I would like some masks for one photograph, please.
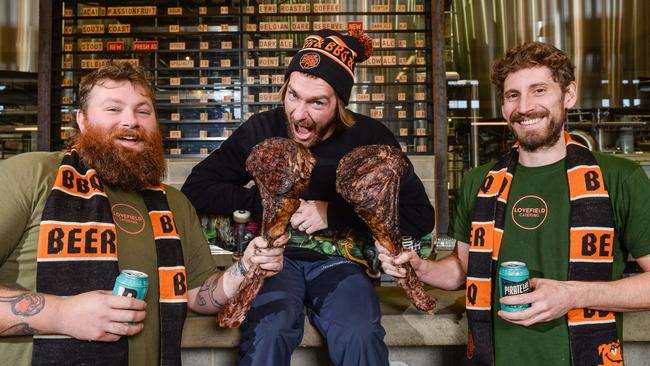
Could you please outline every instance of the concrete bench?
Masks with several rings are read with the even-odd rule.
[[[389,349],[389,358],[392,366],[436,366],[461,365],[464,358],[467,338],[467,322],[464,312],[464,290],[453,291],[429,290],[429,294],[438,300],[435,316],[431,316],[414,309],[400,287],[388,286],[383,282],[376,289],[380,300],[382,316],[382,324],[386,331],[385,341]],[[184,365],[203,366],[235,365],[240,335],[239,329],[218,328],[214,317],[192,315],[186,320],[182,342]],[[647,365],[647,361],[650,357],[650,312],[626,313],[624,317],[624,349],[627,365]],[[292,356],[291,366],[319,366],[331,365],[324,340],[313,326],[306,320],[303,340]],[[231,256],[215,256],[216,264],[223,269],[232,263]],[[436,253],[441,258],[449,253]]]
[[[461,360],[464,354],[467,331],[466,321],[461,316],[463,304],[463,291],[450,292],[430,291],[439,299],[436,316],[425,315],[412,307],[400,288],[392,287],[378,287],[377,291],[381,299],[382,323],[387,333],[385,339],[390,351],[390,359],[401,362],[394,365],[418,365],[453,364],[452,358]],[[234,365],[240,334],[239,329],[228,329],[217,327],[214,317],[198,316],[190,316],[186,321],[182,343],[184,365],[214,366],[219,365]],[[292,365],[330,365],[325,341],[306,318],[304,338],[292,358]]]
[[[403,294],[402,288],[390,287],[378,287],[377,291],[381,299],[382,323],[386,331],[385,341],[389,349],[389,356],[392,366],[441,365],[461,365],[464,357],[467,334],[467,321],[464,315],[464,291],[448,291],[432,290],[428,291],[439,300],[435,316],[421,313],[412,306]],[[235,365],[237,349],[239,342],[240,330],[220,328],[216,325],[215,317],[191,316],[186,321],[182,343],[184,365],[202,366]],[[650,355],[650,313],[627,313],[624,317],[624,348],[627,365],[646,365]],[[304,336],[299,348],[294,352],[291,365],[296,366],[300,365],[309,366],[331,365],[324,340],[312,325],[306,320]]]

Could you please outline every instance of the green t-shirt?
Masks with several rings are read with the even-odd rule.
[[[532,276],[567,281],[568,273],[570,212],[568,186],[564,160],[546,166],[533,168],[517,165],[507,204],[504,234],[499,255],[499,263],[507,261],[521,261],[527,264]],[[636,258],[650,254],[650,217],[647,210],[650,205],[650,181],[639,165],[628,160],[600,153],[593,153],[602,170],[614,211],[615,228],[613,278],[620,279],[629,253]],[[493,311],[496,365],[570,365],[568,330],[565,316],[549,322],[537,324],[527,328],[507,322]],[[459,193],[451,235],[457,240],[469,243],[473,208],[478,190],[487,173],[494,163],[490,163],[473,170],[464,177]],[[493,309],[500,309],[498,286],[494,286]],[[622,335],[621,315],[617,314],[619,335]]]
[[[0,162],[0,205],[4,214],[0,222],[0,284],[34,291],[36,287],[36,253],[40,222],[44,206],[64,153],[52,153],[28,153]],[[144,329],[140,334],[129,337],[129,365],[159,365],[159,296],[157,264],[157,257],[147,209],[139,193],[125,191],[105,185],[118,235],[119,269],[135,269],[147,273],[150,281],[148,294],[145,299],[147,303],[147,316],[144,322]],[[199,287],[216,269],[194,209],[184,195],[174,188],[166,187],[167,199],[180,235],[187,275],[189,289]],[[32,336],[0,338],[0,353],[3,364],[20,365],[31,365]]]

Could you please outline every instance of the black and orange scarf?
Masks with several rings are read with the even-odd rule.
[[[505,224],[505,215],[508,196],[518,160],[518,148],[516,144],[511,151],[488,172],[479,190],[473,212],[466,290],[466,307],[469,325],[469,334],[466,363],[470,365],[494,365],[493,319],[492,306],[493,283],[492,279],[497,269],[498,257]],[[587,148],[577,143],[565,131],[564,135],[567,151],[565,161],[570,197],[570,237],[569,280],[582,281],[611,281],[613,260],[614,226],[613,210],[604,182],[603,174],[594,157]],[[569,310],[567,317],[572,365],[594,365],[598,364],[599,346],[618,343],[615,313],[582,308]]]
[[[70,296],[94,290],[112,290],[115,280],[119,273],[118,262],[118,240],[108,198],[101,181],[94,169],[83,166],[76,151],[74,147],[65,154],[60,166],[51,192],[47,199],[41,220],[37,254],[37,292],[61,296]],[[180,344],[183,326],[187,310],[187,284],[181,242],[162,185],[145,189],[141,193],[149,214],[157,253],[160,299],[161,365],[181,365]],[[32,362],[34,365],[57,364],[82,365],[128,365],[128,341],[126,336],[115,342],[90,342],[63,335],[34,335]]]

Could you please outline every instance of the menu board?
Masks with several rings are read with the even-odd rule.
[[[202,157],[214,150],[241,124],[252,115],[281,105],[279,90],[283,83],[286,67],[308,34],[325,27],[345,33],[350,28],[362,28],[373,40],[374,52],[372,57],[356,66],[355,81],[348,109],[380,120],[393,132],[405,152],[412,154],[432,154],[431,23],[429,1],[417,0],[401,4],[384,0],[351,1],[317,0],[294,1],[290,4],[279,4],[275,0],[223,2],[186,2],[158,0],[151,5],[140,2],[110,0],[103,1],[57,1],[61,10],[60,28],[53,33],[53,42],[60,42],[60,63],[53,68],[61,71],[61,97],[53,103],[60,107],[61,115],[55,116],[63,127],[68,123],[61,116],[69,115],[78,102],[77,89],[82,76],[112,59],[137,63],[145,68],[157,92],[156,109],[164,140],[167,157]]]

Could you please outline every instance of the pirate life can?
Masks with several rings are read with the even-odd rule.
[[[501,264],[499,270],[499,289],[501,297],[522,294],[531,292],[531,289],[529,279],[529,271],[525,263],[516,261],[509,261]],[[508,312],[516,312],[530,307],[530,304],[521,304],[511,305],[501,304],[501,309]]]
[[[133,297],[142,300],[144,299],[147,293],[149,282],[147,273],[145,273],[133,270],[122,270],[118,277],[116,279],[112,294],[118,296]]]

